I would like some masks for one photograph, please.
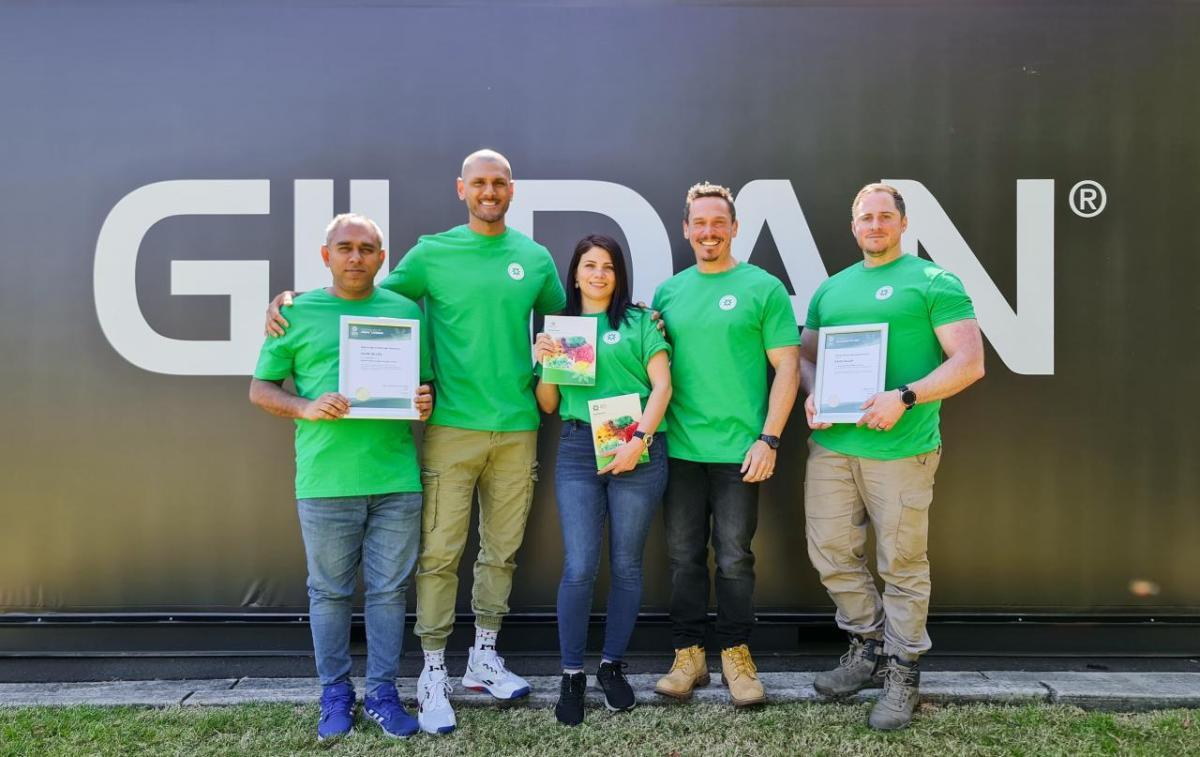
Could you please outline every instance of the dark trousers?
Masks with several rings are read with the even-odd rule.
[[[757,525],[758,485],[743,482],[739,463],[701,463],[671,458],[664,504],[665,522],[672,583],[670,611],[675,649],[704,644],[710,589],[708,550],[710,537],[715,554],[717,614],[715,630],[718,642],[723,649],[748,642],[754,623],[753,594],[755,581],[754,560],[751,544]]]

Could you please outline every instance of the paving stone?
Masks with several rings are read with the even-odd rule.
[[[1025,681],[1000,678],[990,678],[979,672],[922,672],[921,694],[923,701],[940,702],[982,702],[1015,703],[1033,701],[1045,701],[1049,699],[1049,690],[1038,681]]]
[[[319,680],[315,678],[248,678],[237,679],[236,685],[220,689],[209,689],[196,692],[183,703],[188,706],[211,705],[233,705],[253,703],[278,703],[307,704],[319,701],[322,689]],[[357,678],[352,680],[360,699],[365,687],[365,679]]]
[[[1120,673],[1050,672],[1043,675],[1042,682],[1051,690],[1051,701],[1093,709],[1126,711],[1186,707],[1200,707],[1200,673]]]
[[[1038,671],[981,671],[980,674],[991,680],[1004,680],[1014,682],[1039,683],[1048,675],[1054,675],[1054,672]]]
[[[0,706],[66,706],[83,705],[106,706],[140,705],[149,706],[177,706],[195,693],[230,688],[236,679],[204,679],[206,680],[85,682],[75,683],[0,683]]]

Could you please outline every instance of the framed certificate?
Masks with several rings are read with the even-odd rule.
[[[814,421],[824,423],[856,423],[865,412],[860,407],[866,400],[884,389],[886,366],[888,325],[884,323],[826,327],[819,328],[814,398],[815,412]]]
[[[340,319],[340,347],[339,392],[349,399],[351,406],[347,418],[400,419],[419,419],[414,400],[419,381],[420,322],[414,319],[354,316],[343,315]]]

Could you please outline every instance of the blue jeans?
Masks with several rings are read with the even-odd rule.
[[[367,663],[367,692],[384,683],[394,683],[401,654],[407,586],[416,562],[421,530],[422,496],[419,491],[364,496],[302,499],[297,502],[307,561],[310,620],[317,671],[323,686],[350,680],[351,660],[349,647],[352,603],[360,563],[363,567],[368,658]]]
[[[598,475],[590,425],[576,421],[565,421],[560,438],[555,476],[555,488],[565,551],[563,573],[558,590],[557,608],[562,666],[571,669],[582,668],[595,579],[598,571],[605,520],[609,529],[610,584],[603,652],[604,659],[621,661],[638,616],[642,591],[642,562],[646,536],[660,505],[666,484],[667,464],[666,437],[656,437],[650,448],[650,462],[639,463],[634,470],[617,475]]]

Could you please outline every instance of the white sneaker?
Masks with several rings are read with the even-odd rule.
[[[417,685],[418,721],[421,731],[432,734],[448,734],[455,730],[456,726],[455,712],[449,700],[449,696],[452,686],[444,668],[433,670],[426,668],[421,672]]]
[[[462,680],[463,686],[471,690],[486,692],[495,698],[502,700],[511,700],[529,695],[530,689],[528,682],[505,667],[504,659],[493,650],[478,651],[473,646],[469,652],[468,664]]]

